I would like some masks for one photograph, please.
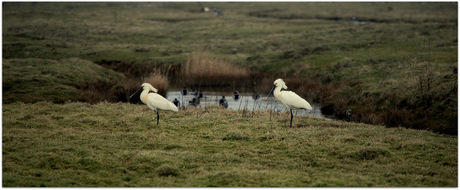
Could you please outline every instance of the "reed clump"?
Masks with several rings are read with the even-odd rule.
[[[206,51],[194,52],[190,57],[182,68],[181,71],[183,78],[183,83],[187,85],[195,85],[197,84],[201,86],[228,86],[233,84],[237,81],[241,80],[248,79],[249,75],[248,71],[244,68],[231,64],[228,60],[216,58],[209,52]]]
[[[163,96],[165,96],[167,91],[169,87],[169,84],[168,77],[160,74],[158,73],[153,73],[144,79],[144,82],[149,83],[157,89],[158,89],[158,91],[157,93]]]

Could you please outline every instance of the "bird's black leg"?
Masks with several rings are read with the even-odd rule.
[[[159,114],[157,110],[157,125],[159,125]]]
[[[290,128],[292,127],[292,123],[293,117],[292,108],[291,111],[291,115]]]

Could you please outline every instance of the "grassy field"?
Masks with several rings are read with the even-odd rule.
[[[289,115],[284,113],[257,112],[243,116],[243,112],[226,110],[214,107],[182,110],[177,113],[161,113],[159,127],[153,119],[155,114],[145,106],[121,103],[101,103],[97,104],[79,103],[56,104],[48,102],[40,102],[33,104],[15,103],[3,105],[3,147],[2,151],[3,175],[2,181],[4,187],[207,187],[321,187],[325,186],[338,187],[458,187],[457,137],[442,135],[426,131],[400,128],[390,128],[356,123],[333,121],[308,117],[295,117],[292,129],[288,127]]]
[[[274,80],[279,77],[284,78],[290,88],[312,102],[323,104],[323,112],[342,120],[347,109],[353,110],[352,121],[396,127],[401,126],[418,129],[427,129],[441,133],[457,135],[457,113],[457,70],[458,48],[457,3],[342,3],[261,3],[197,2],[175,3],[165,2],[143,3],[3,3],[3,71],[4,103],[19,101],[32,103],[45,100],[61,103],[67,100],[97,103],[102,100],[113,102],[124,101],[144,81],[152,75],[161,75],[162,81],[169,81],[171,86],[194,85],[198,88],[209,85],[248,87],[246,91],[254,91],[260,94],[267,93]],[[207,68],[213,68],[213,63],[220,68],[231,68],[206,71],[206,75],[198,74],[189,75],[191,70],[185,67],[195,60],[212,60],[205,63],[194,64]],[[81,67],[80,72],[89,69],[100,70],[96,73],[86,75],[68,74],[66,69]],[[223,12],[223,16],[215,16],[213,12],[200,12],[206,6]],[[44,69],[53,71],[52,73],[34,70],[36,64],[41,64]],[[34,92],[44,92],[50,96],[36,96]],[[55,69],[56,65],[62,65],[65,69]],[[30,85],[25,83],[39,83],[44,85]],[[68,78],[60,80],[63,74]]]
[[[134,3],[112,2],[3,2],[2,17],[2,125],[3,187],[32,186],[62,187],[179,186],[196,187],[219,186],[238,186],[431,187],[457,187],[458,83],[458,2],[394,2],[390,3],[378,2],[355,3],[339,2],[242,3],[224,2],[140,2]],[[276,78],[284,78],[287,86],[310,102],[321,104],[323,113],[344,120],[346,110],[352,110],[351,122],[332,121],[296,116],[293,128],[287,128],[289,116],[285,113],[259,112],[252,114],[215,108],[182,110],[178,113],[161,113],[160,127],[155,125],[153,112],[144,105],[121,104],[144,82],[150,82],[164,94],[170,88],[193,87],[205,91],[210,88],[232,88],[243,93],[267,94]],[[224,15],[218,17],[212,12],[200,12],[203,7],[220,10]]]

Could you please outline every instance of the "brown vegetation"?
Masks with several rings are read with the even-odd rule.
[[[184,66],[182,66],[181,70],[182,84],[187,85],[212,86],[229,86],[239,81],[248,79],[249,75],[248,71],[245,69],[231,64],[231,62],[227,60],[215,58],[213,56],[210,52],[202,51],[193,53],[188,59]]]
[[[458,131],[457,126],[458,122],[457,117],[457,99],[458,89],[456,81],[457,76],[456,69],[454,71],[438,72],[423,70],[404,81],[397,81],[398,89],[394,89],[395,92],[409,91],[405,94],[390,92],[365,94],[363,97],[356,98],[351,91],[343,90],[335,95],[334,100],[324,104],[322,109],[323,113],[333,115],[338,119],[348,119],[354,121],[386,126],[387,127],[397,127],[404,126],[415,129],[428,129],[437,132],[447,134],[456,135]],[[349,118],[345,114],[348,109],[353,110],[353,115]]]
[[[157,89],[158,89],[158,94],[165,96],[167,91],[169,87],[169,84],[167,76],[162,75],[159,73],[153,73],[151,74],[143,80],[144,82],[149,83]]]

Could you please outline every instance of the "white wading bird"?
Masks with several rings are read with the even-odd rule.
[[[140,100],[145,104],[151,109],[155,111],[157,114],[157,126],[159,123],[159,111],[171,111],[178,112],[178,108],[171,102],[163,97],[161,95],[157,94],[158,90],[148,83],[143,83],[140,89],[130,96],[129,99],[130,99],[143,89],[142,93],[140,95]]]
[[[281,101],[282,104],[291,109],[291,116],[290,127],[292,127],[292,125],[293,115],[292,110],[298,110],[303,109],[312,110],[312,108],[310,104],[304,99],[295,93],[291,91],[287,91],[287,87],[285,83],[282,79],[279,79],[275,80],[274,85],[270,92],[265,100],[266,101],[273,91],[274,96],[277,100]]]

